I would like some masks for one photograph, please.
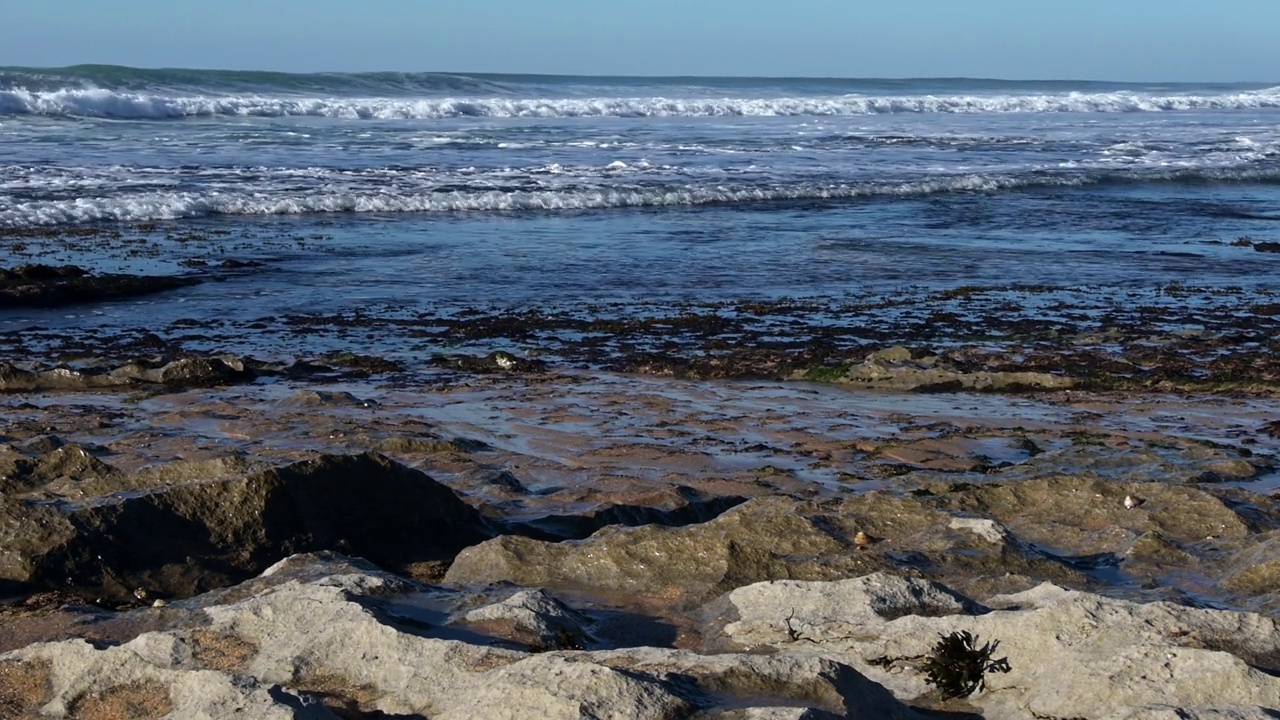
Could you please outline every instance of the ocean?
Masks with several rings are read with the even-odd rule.
[[[1280,255],[1257,251],[1259,243],[1280,240],[1280,85],[965,80],[569,77],[427,73],[309,74],[81,66],[57,69],[0,68],[0,230],[23,233],[22,248],[36,256],[109,271],[176,272],[223,257],[263,263],[266,269],[171,293],[164,302],[120,303],[95,309],[94,326],[160,326],[191,316],[243,321],[286,314],[458,310],[473,306],[567,309],[595,303],[678,303],[824,297],[972,286],[1048,285],[1110,293],[1172,284],[1271,289]],[[6,311],[0,327],[84,327],[85,317],[64,311]],[[82,227],[121,229],[119,241],[76,244],[49,238]]]

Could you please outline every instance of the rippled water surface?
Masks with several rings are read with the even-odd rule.
[[[6,240],[3,250],[14,261],[32,257],[78,262],[101,270],[188,271],[182,261],[257,260],[265,267],[147,301],[105,305],[86,312],[8,311],[5,327],[113,322],[138,325],[201,316],[247,319],[283,313],[514,306],[567,307],[596,302],[668,302],[791,296],[841,297],[913,287],[1028,284],[1125,288],[1167,285],[1272,286],[1277,257],[1235,240],[1280,241],[1280,88],[1255,85],[1148,85],[947,80],[673,79],[375,74],[294,75],[83,67],[56,70],[0,69],[0,229],[121,227],[120,238],[73,243],[58,239]]]

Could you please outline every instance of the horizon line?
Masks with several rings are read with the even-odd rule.
[[[1280,80],[1116,80],[1078,78],[1011,78],[957,75],[921,76],[760,75],[638,74],[562,73],[431,70],[311,70],[307,71],[270,69],[163,65],[159,66],[137,66],[114,63],[74,63],[60,66],[4,65],[0,70],[35,70],[42,71],[73,70],[87,68],[107,68],[150,71],[199,71],[233,73],[259,73],[303,76],[310,75],[369,75],[386,74],[460,76],[464,77],[493,76],[527,78],[660,79],[665,80],[704,79],[717,80],[805,80],[828,81],[978,81],[1012,83],[1101,83],[1143,85],[1166,84],[1170,85],[1255,84],[1280,84]]]

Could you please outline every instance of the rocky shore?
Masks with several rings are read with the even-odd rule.
[[[1280,713],[1280,505],[1275,498],[1280,409],[1265,297],[1227,293],[1104,315],[1094,306],[1057,307],[1054,327],[996,312],[1008,293],[973,290],[879,306],[812,307],[789,301],[629,319],[478,311],[453,317],[275,317],[249,329],[207,318],[146,336],[122,332],[91,339],[39,328],[4,333],[0,381],[0,560],[0,717],[525,718],[1266,718]],[[52,304],[90,272],[7,270],[0,291]],[[240,332],[270,334],[281,324],[329,349],[312,353],[230,353]],[[370,354],[355,336],[380,333],[386,353]]]

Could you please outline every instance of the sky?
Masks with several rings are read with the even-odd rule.
[[[87,63],[139,66],[277,70],[293,72],[382,70],[565,74],[865,77],[965,77],[1139,81],[1280,81],[1280,0],[362,0],[220,0],[202,3],[167,0],[0,0],[6,40],[0,47],[0,66],[58,66]]]

